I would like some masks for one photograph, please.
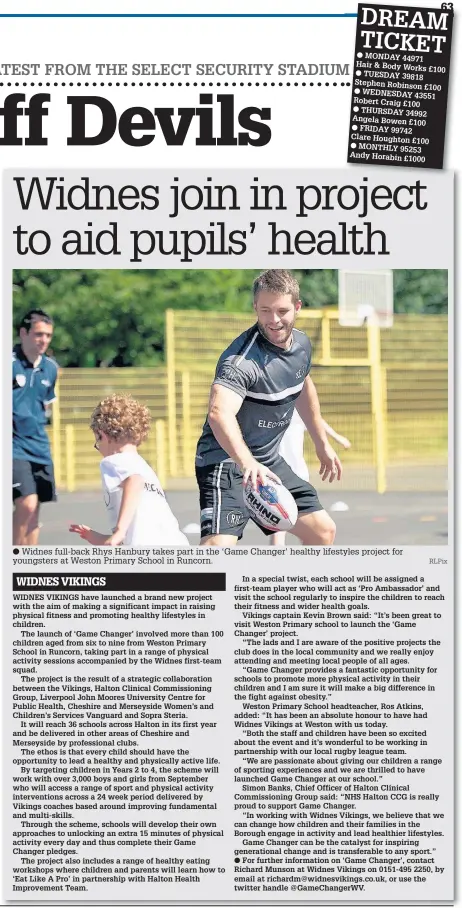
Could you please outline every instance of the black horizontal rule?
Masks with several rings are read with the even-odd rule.
[[[13,588],[15,592],[24,591],[66,592],[64,591],[99,592],[174,591],[205,592],[226,591],[226,575],[222,573],[200,573],[196,572],[184,573],[145,573],[72,574],[64,573],[42,574],[13,574]]]
[[[446,118],[453,19],[451,4],[444,4],[439,8],[429,8],[359,3],[358,10],[348,147],[348,163],[443,168]]]

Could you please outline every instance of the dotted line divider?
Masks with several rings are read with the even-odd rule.
[[[304,82],[264,82],[215,82],[136,82],[68,82],[45,82],[22,82],[0,82],[0,87],[205,87],[310,87],[351,87],[351,82]]]

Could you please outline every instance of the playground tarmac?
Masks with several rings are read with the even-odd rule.
[[[375,546],[394,545],[446,545],[448,538],[448,498],[446,492],[390,492],[382,495],[369,491],[348,491],[330,490],[326,488],[319,493],[323,505],[331,514],[337,525],[336,546],[350,546],[356,544]],[[100,491],[60,493],[58,502],[42,506],[40,545],[77,545],[82,542],[77,535],[68,532],[69,523],[84,523],[101,532],[109,532],[104,503]],[[192,544],[199,544],[199,516],[198,497],[195,490],[186,489],[166,493],[170,505],[182,528]],[[264,544],[265,536],[250,520],[240,545]],[[297,540],[288,533],[287,544],[296,544]],[[342,509],[337,509],[340,501]]]

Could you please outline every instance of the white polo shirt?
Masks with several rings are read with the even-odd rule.
[[[309,482],[309,470],[304,458],[304,435],[306,428],[297,410],[295,409],[290,423],[284,434],[280,444],[278,452],[295,473],[303,479]]]
[[[133,519],[127,530],[124,540],[125,545],[137,546],[144,545],[161,546],[176,545],[184,547],[191,545],[185,535],[180,531],[178,523],[168,504],[156,473],[137,452],[121,452],[103,458],[100,464],[105,502],[112,531],[117,527],[123,492],[122,483],[129,477],[133,475],[141,476],[144,481],[144,487]]]

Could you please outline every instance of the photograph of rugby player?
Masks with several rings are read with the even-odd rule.
[[[239,541],[251,515],[243,506],[243,484],[250,482],[255,489],[259,481],[264,485],[268,479],[279,482],[290,491],[297,504],[298,518],[292,531],[304,545],[331,545],[335,537],[335,523],[320,503],[314,486],[295,474],[279,453],[279,446],[296,407],[311,436],[320,465],[322,480],[340,480],[342,472],[341,462],[329,442],[322,419],[317,392],[310,375],[312,352],[310,338],[295,328],[295,319],[302,306],[298,282],[289,271],[272,269],[260,274],[253,283],[253,304],[257,320],[255,325],[238,337],[220,357],[211,391],[207,418],[196,452],[196,475],[200,492],[201,520],[201,542],[205,545],[229,546]],[[275,529],[263,529],[270,536]]]

